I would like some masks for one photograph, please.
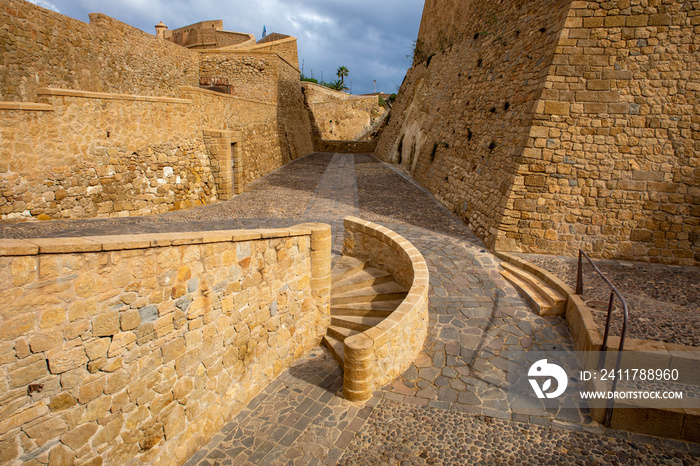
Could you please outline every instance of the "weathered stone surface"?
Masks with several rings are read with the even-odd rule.
[[[71,348],[67,348],[64,346],[50,350],[47,354],[49,369],[52,374],[60,374],[79,367],[85,365],[88,361],[84,348],[80,346]]]
[[[59,444],[52,448],[49,454],[49,464],[59,466],[72,466],[75,462],[75,455],[69,448],[64,445]]]
[[[66,423],[61,418],[53,417],[39,423],[23,429],[25,433],[41,447],[50,440],[60,435],[68,430]]]
[[[69,408],[77,404],[77,400],[69,393],[65,392],[62,392],[52,398],[48,406],[51,411],[61,411]]]
[[[597,257],[696,265],[700,259],[700,244],[675,237],[674,232],[696,238],[700,233],[695,199],[684,194],[696,190],[698,163],[692,154],[696,145],[692,101],[676,93],[700,89],[695,67],[697,27],[691,20],[696,11],[672,0],[661,8],[628,3],[613,12],[605,2],[579,2],[478,5],[454,0],[426,5],[412,63],[392,110],[392,116],[377,146],[376,156],[399,165],[475,231],[488,247],[521,252],[574,255],[580,247]],[[649,53],[665,57],[660,62],[648,63]],[[518,200],[537,200],[536,208]]]
[[[84,424],[79,426],[60,436],[60,441],[69,447],[76,451],[82,448],[90,439],[98,429],[97,423]]]
[[[92,323],[92,334],[97,337],[110,336],[114,335],[119,332],[120,328],[119,314],[116,310],[111,312],[103,313],[93,318]]]

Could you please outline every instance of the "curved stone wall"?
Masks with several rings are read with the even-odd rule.
[[[409,290],[405,299],[392,314],[374,327],[345,339],[344,384],[344,396],[351,400],[365,400],[371,397],[372,392],[395,378],[406,370],[422,350],[428,332],[428,301],[429,279],[427,264],[418,250],[402,236],[382,226],[353,217],[346,217],[344,222],[345,234],[343,254],[367,261],[373,266],[391,272],[395,281]]]

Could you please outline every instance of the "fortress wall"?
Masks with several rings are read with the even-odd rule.
[[[700,62],[697,57],[700,46],[700,5],[696,2],[665,0],[650,3],[635,0],[622,2],[573,1],[536,113],[523,156],[523,163],[513,186],[504,223],[503,248],[535,252],[574,254],[580,246],[598,256],[692,265],[700,261],[700,122],[698,115],[700,83]]]
[[[197,85],[198,54],[100,14],[91,14],[90,25],[20,0],[4,0],[0,5],[0,58],[0,101],[35,101],[37,89],[48,86],[90,91],[175,96],[179,85]]]
[[[199,73],[200,81],[208,79],[214,79],[232,86],[231,95],[243,98],[269,102],[275,102],[277,98],[277,82],[279,74],[279,59],[275,54],[249,52],[225,51],[200,52]]]
[[[300,74],[299,70],[284,60],[280,60],[278,87],[277,91],[278,99],[278,121],[279,143],[283,152],[289,153],[290,161],[314,152],[310,117],[304,104],[304,98],[300,84]]]
[[[306,103],[313,115],[316,127],[321,139],[330,140],[354,140],[358,137],[370,126],[383,116],[385,109],[379,103],[377,96],[352,96],[342,92],[334,91],[312,83],[302,83],[304,96]]]
[[[234,231],[3,241],[0,245],[0,280],[2,284],[0,352],[0,464],[33,461],[52,464],[182,464],[299,356],[318,344],[327,327],[330,281],[318,272],[330,273],[330,246],[314,250],[314,234],[330,236],[330,226],[279,230]]]
[[[187,88],[182,95],[193,100],[197,108],[202,110],[200,116],[200,124],[203,129],[217,129],[234,130],[240,132],[240,140],[235,143],[240,144],[241,156],[241,181],[244,186],[278,168],[292,160],[287,147],[279,130],[277,102],[265,102],[242,99],[211,91]]]
[[[492,2],[452,0],[427,0],[414,55],[414,65],[408,72],[375,153],[384,161],[398,164],[474,230],[490,246],[494,244],[524,145],[527,139],[534,109],[554,55],[559,32],[566,17],[569,2],[565,0]]]
[[[242,131],[244,185],[280,167],[290,161],[313,152],[309,116],[305,109],[299,81],[299,70],[273,52],[227,51],[202,53],[201,75],[227,80],[232,86],[232,95],[249,101],[237,101],[235,107],[225,104],[221,111],[211,112],[209,106],[203,104],[202,118],[210,122],[224,117],[229,128]],[[223,95],[221,102],[228,102]]]
[[[260,41],[255,45],[246,48],[246,50],[269,52],[277,54],[294,68],[299,70],[298,50],[296,38],[289,36],[276,35],[281,36],[273,40],[264,42]]]
[[[3,220],[100,217],[154,214],[215,201],[217,193],[209,158],[198,125],[198,112],[190,100],[91,93],[48,89],[40,91],[49,111],[0,110],[0,211]]]
[[[237,190],[294,159],[313,151],[309,119],[303,104],[298,70],[272,52],[193,52],[120,23],[103,15],[93,15],[90,26],[25,2],[11,0],[0,5],[0,20],[8,27],[0,30],[0,43],[5,45],[9,59],[0,64],[0,89],[14,89],[12,95],[2,94],[15,102],[0,102],[0,213],[2,220],[102,217],[156,214],[216,201],[220,179],[219,160],[207,151],[203,130],[237,131],[240,168]],[[232,86],[233,96],[198,89],[200,72],[203,79],[222,80]],[[143,89],[143,94],[89,92],[101,89],[116,90],[123,89]],[[48,70],[37,80],[26,78],[32,66]],[[158,98],[158,94],[185,95],[186,99]],[[47,90],[38,86],[46,81],[55,86]],[[31,98],[35,103],[19,103],[19,98]]]

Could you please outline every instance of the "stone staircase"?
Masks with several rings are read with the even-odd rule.
[[[566,296],[545,283],[544,281],[534,274],[508,262],[502,262],[500,271],[501,275],[515,286],[529,303],[540,315],[547,316],[564,314],[566,310],[567,298]]]
[[[349,256],[343,256],[332,269],[331,310],[331,322],[323,341],[340,365],[344,368],[344,339],[374,327],[391,314],[401,303],[407,294],[407,290],[394,281],[392,275],[386,271],[371,267],[368,263]]]

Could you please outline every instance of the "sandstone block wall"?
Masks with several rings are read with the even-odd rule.
[[[154,464],[182,463],[296,358],[317,344],[326,330],[329,312],[330,273],[330,241],[314,240],[315,235],[330,235],[330,227],[314,225],[283,230],[233,231],[0,242],[0,280],[3,285],[0,321],[4,331],[0,337],[0,464],[17,464],[34,460],[44,464],[126,464],[132,461]]]
[[[37,88],[54,87],[100,92],[176,96],[178,85],[198,86],[198,57],[196,53],[127,25],[100,13],[90,15],[90,25],[19,0],[3,0],[0,7],[0,57],[0,101],[35,101]]]
[[[344,396],[351,400],[367,400],[372,393],[404,372],[421,352],[428,332],[428,306],[429,274],[427,265],[422,255],[411,243],[396,233],[382,226],[353,217],[346,217],[344,221],[345,235],[343,245],[343,254],[367,261],[374,267],[389,271],[397,282],[409,291],[405,299],[386,319],[370,329],[345,339],[344,344],[345,355],[344,366]]]
[[[309,119],[303,103],[298,69],[274,52],[246,51],[227,52],[193,51],[129,27],[110,18],[95,15],[90,26],[22,1],[13,0],[0,4],[0,19],[7,27],[0,32],[0,45],[9,59],[0,64],[0,92],[6,101],[0,102],[0,216],[8,221],[156,214],[232,197],[250,182],[313,150]],[[225,81],[232,86],[233,96],[199,89],[200,79]],[[238,135],[230,148],[221,147],[221,140],[214,145],[204,136],[215,130]],[[144,93],[100,92],[127,89]],[[283,47],[296,46],[296,42],[285,39]],[[238,167],[219,165],[223,162],[232,164],[237,157]],[[38,87],[37,83],[50,83],[54,88]],[[275,41],[265,46],[275,48]]]
[[[314,151],[319,152],[346,153],[348,154],[355,153],[373,153],[377,145],[377,141],[355,141],[333,140],[316,140],[314,143]]]
[[[44,102],[50,106],[50,111],[0,110],[0,212],[3,220],[97,217],[152,214],[216,201],[217,192],[208,155],[200,134],[192,123],[196,118],[195,108],[190,100],[129,96],[125,95],[44,89],[39,91]]]
[[[315,126],[314,131],[319,135],[320,139],[331,140],[356,140],[370,127],[384,116],[385,110],[379,103],[377,96],[352,96],[343,92],[338,92],[316,84],[305,82],[302,85],[305,100]]]
[[[254,45],[246,45],[245,48],[252,51],[271,52],[276,54],[290,65],[299,70],[298,50],[296,38],[286,35],[274,33],[260,40]]]
[[[275,102],[277,97],[278,62],[279,58],[275,54],[250,53],[231,51],[227,52],[219,51],[200,52],[200,65],[199,74],[202,79],[216,79],[227,82],[231,87],[231,94],[238,97],[269,102]]]
[[[700,257],[697,137],[694,118],[698,87],[697,22],[700,6],[693,2],[666,0],[651,3],[639,1],[565,1],[491,3],[426,1],[414,59],[377,149],[378,157],[400,165],[470,226],[489,246],[502,250],[565,254],[574,254],[580,247],[597,256],[695,265]]]
[[[305,107],[303,94],[300,84],[300,72],[298,66],[298,62],[290,63],[283,60],[279,67],[280,76],[278,83],[278,129],[280,137],[280,145],[283,151],[286,146],[294,158],[314,152],[310,117]]]
[[[526,140],[534,106],[553,57],[559,29],[564,22],[568,1],[536,1],[497,3],[452,1],[426,3],[412,67],[408,73],[376,151],[377,157],[398,164],[463,220],[490,245],[489,239],[500,226],[499,211],[507,201],[522,146]]]
[[[657,2],[572,2],[534,118],[503,220],[503,246],[530,252],[572,253],[580,247],[603,257],[616,257],[693,265],[700,261],[700,123],[697,110],[700,103],[700,34],[700,3],[666,0]]]

